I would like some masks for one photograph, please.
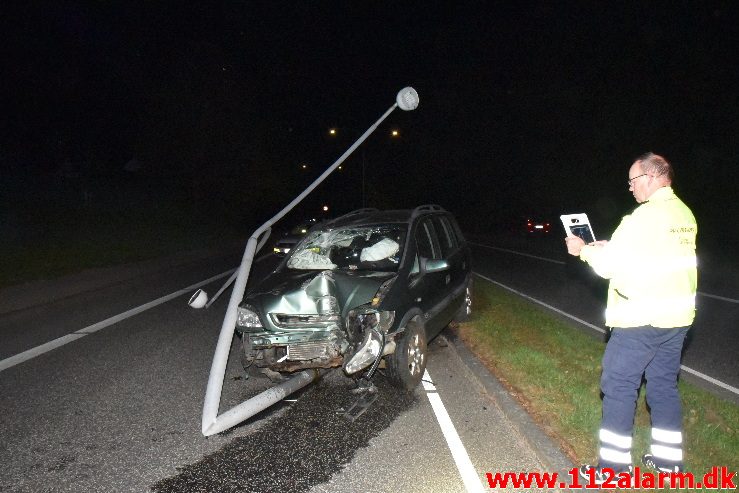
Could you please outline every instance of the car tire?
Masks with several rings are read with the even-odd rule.
[[[464,291],[464,300],[461,306],[455,315],[453,319],[454,322],[464,322],[468,321],[471,317],[473,308],[473,281],[471,276]]]
[[[411,320],[406,327],[394,352],[386,357],[388,378],[400,388],[408,392],[412,392],[420,382],[425,371],[427,358],[427,343],[424,329],[422,325]]]

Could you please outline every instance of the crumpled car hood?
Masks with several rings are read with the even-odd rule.
[[[389,272],[359,271],[343,271],[333,270],[327,271],[284,269],[273,273],[245,295],[244,302],[252,305],[263,314],[274,312],[281,313],[304,314],[319,313],[321,309],[316,300],[326,296],[332,296],[336,299],[342,318],[352,309],[370,302],[383,282],[397,275],[397,273]]]

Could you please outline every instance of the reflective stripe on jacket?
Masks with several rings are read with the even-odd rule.
[[[591,265],[599,276],[610,279],[605,322],[607,326],[623,328],[648,325],[664,328],[691,326],[695,313],[695,299],[697,279],[697,265],[695,247],[697,224],[691,211],[675,194],[671,187],[663,187],[654,192],[648,200],[635,209],[633,213],[624,217],[610,240],[604,247],[584,246],[579,257]]]

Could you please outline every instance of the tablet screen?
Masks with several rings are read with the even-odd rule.
[[[592,234],[590,227],[587,223],[583,225],[573,225],[569,227],[573,235],[581,238],[585,241],[586,245],[595,241]]]
[[[593,231],[588,219],[587,214],[583,213],[576,214],[568,214],[560,216],[563,225],[568,235],[576,236],[579,237],[587,244],[594,242],[595,238]]]

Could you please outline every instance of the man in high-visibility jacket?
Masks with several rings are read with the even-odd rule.
[[[598,275],[610,280],[605,318],[611,333],[602,361],[601,389],[603,393],[603,410],[599,438],[599,466],[582,465],[580,472],[587,479],[594,469],[596,479],[604,480],[603,468],[611,468],[617,473],[631,471],[632,431],[638,390],[645,375],[647,401],[651,411],[651,452],[642,457],[642,462],[649,467],[667,472],[681,471],[683,467],[682,434],[682,411],[677,385],[682,347],[688,330],[694,319],[697,272],[695,245],[697,225],[691,210],[676,196],[671,186],[674,174],[671,165],[661,156],[649,152],[639,157],[630,167],[628,185],[639,205],[631,214],[624,217],[609,241],[599,241],[586,245],[582,239],[572,236],[566,238],[568,253],[579,257],[590,265]]]

